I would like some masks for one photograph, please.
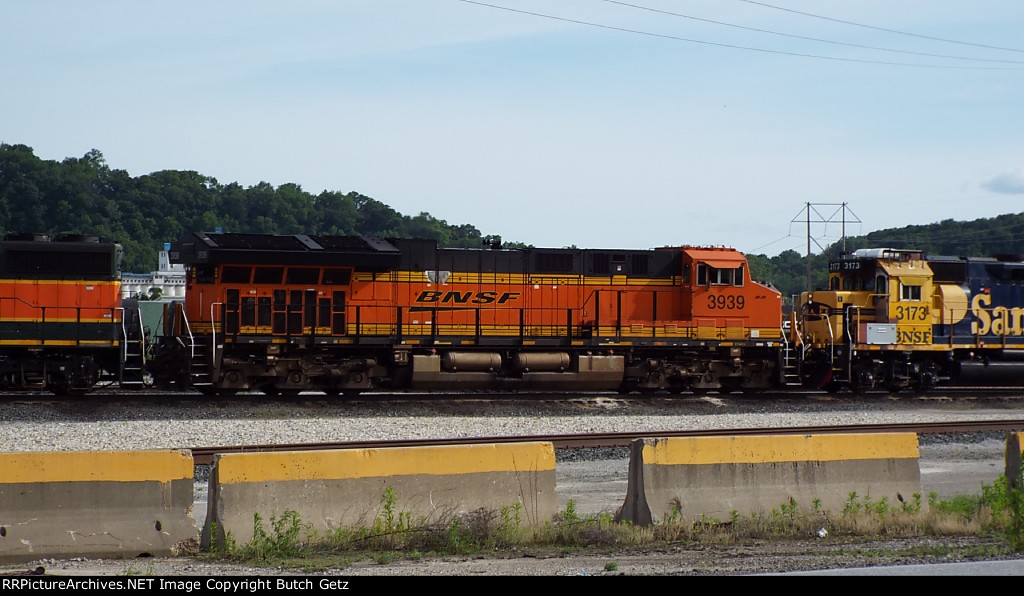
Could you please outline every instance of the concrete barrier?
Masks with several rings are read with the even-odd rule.
[[[1024,433],[1015,432],[1011,432],[1006,434],[1005,463],[1004,474],[1011,488],[1019,488],[1017,485],[1021,469],[1022,455],[1022,450],[1024,450]]]
[[[201,547],[222,546],[228,533],[239,547],[249,543],[254,536],[254,515],[258,513],[268,534],[272,520],[294,510],[302,526],[322,537],[339,528],[369,527],[388,510],[396,516],[408,514],[411,522],[444,522],[451,517],[480,509],[497,511],[506,506],[519,506],[523,524],[536,525],[551,519],[558,511],[555,477],[555,458],[552,443],[527,443],[456,446],[362,449],[238,454],[226,454],[216,457],[210,476],[207,515],[202,534]],[[384,503],[387,493],[392,501]]]
[[[728,520],[734,511],[742,515],[758,512],[766,512],[792,502],[808,510],[816,501],[824,509],[835,511],[842,509],[852,493],[876,501],[886,498],[894,505],[921,492],[918,443],[916,433],[895,434],[850,434],[743,436],[660,439],[640,439],[633,442],[629,467],[627,497],[616,519],[642,525],[660,522],[672,515],[694,520],[704,516]]]
[[[198,532],[192,513],[193,499],[193,461],[189,451],[163,450],[128,452],[35,452],[0,453],[0,562],[19,562],[48,557],[135,557],[140,555],[169,556],[197,548]]]

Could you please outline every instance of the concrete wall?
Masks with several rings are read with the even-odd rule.
[[[169,556],[197,548],[199,535],[192,515],[194,463],[188,451],[164,450],[160,451],[115,452],[0,453],[0,562],[18,562],[48,557],[135,557],[140,555]]]
[[[410,515],[413,522],[449,522],[453,517],[480,509],[495,511],[518,505],[524,525],[539,525],[558,514],[554,449],[550,443],[457,446],[234,454],[218,456],[211,473],[202,545],[223,544],[227,532],[240,547],[252,540],[254,515],[258,513],[269,533],[272,519],[294,510],[302,523],[321,537],[338,528],[369,527],[387,512]],[[632,445],[626,501],[617,519],[644,525],[664,520],[668,516],[729,518],[734,510],[743,515],[769,511],[791,502],[840,512],[852,492],[875,501],[885,498],[894,505],[921,492],[917,437],[913,434],[858,434],[846,435],[767,436],[637,440]],[[198,535],[193,517],[193,461],[188,451],[0,453],[0,561],[15,562],[48,557],[126,557],[171,555],[195,548]],[[1007,443],[1007,462],[1020,460],[1022,435],[1010,434]]]
[[[254,513],[260,514],[265,531],[270,532],[272,518],[280,519],[287,510],[298,512],[300,522],[321,537],[338,528],[370,527],[385,511],[384,495],[389,488],[393,499],[387,505],[395,515],[409,513],[412,521],[445,522],[458,515],[481,509],[500,511],[503,507],[520,505],[523,524],[537,525],[551,519],[558,512],[554,449],[550,443],[529,443],[409,448],[361,449],[297,452],[230,454],[218,456],[211,471],[207,516],[202,535],[202,546],[223,545],[227,532],[238,546],[248,544],[253,537]]]
[[[1024,433],[1011,432],[1007,434],[1005,452],[1005,462],[1004,475],[1009,482],[1011,487],[1018,488],[1017,482],[1022,460],[1022,450],[1024,450]]]
[[[728,520],[734,511],[742,515],[767,512],[793,502],[808,510],[817,502],[822,509],[840,512],[852,493],[878,501],[884,497],[894,505],[921,492],[917,434],[899,434],[852,434],[745,436],[638,440],[633,443],[629,467],[627,496],[617,519],[643,525],[659,522],[672,515],[694,520],[704,516]]]

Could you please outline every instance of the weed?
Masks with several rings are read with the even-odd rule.
[[[578,523],[580,519],[576,512],[575,505],[576,505],[575,500],[570,499],[567,503],[565,509],[561,514],[561,522],[567,524],[573,524]]]
[[[661,547],[688,541],[706,545],[740,544],[745,541],[812,537],[826,541],[841,536],[964,536],[984,534],[1003,537],[1007,549],[1024,550],[1024,493],[1002,478],[991,486],[984,486],[980,497],[958,497],[944,501],[931,493],[926,510],[918,493],[907,499],[897,495],[898,506],[889,499],[849,494],[838,516],[824,508],[820,500],[814,500],[806,510],[791,498],[766,513],[731,511],[726,522],[707,514],[695,519],[685,517],[677,507],[656,524],[644,527],[615,521],[613,514],[581,515],[572,500],[551,520],[524,525],[520,505],[510,505],[493,511],[482,509],[458,515],[450,511],[430,519],[414,519],[409,512],[399,510],[395,493],[387,488],[382,496],[380,512],[368,526],[337,529],[319,540],[293,510],[271,519],[269,532],[258,514],[254,514],[253,541],[243,549],[223,549],[225,556],[277,565],[287,565],[288,560],[300,561],[304,568],[352,565],[352,561],[368,558],[383,565],[399,558],[418,560],[424,557],[502,551],[521,553],[545,550],[566,553],[604,549],[613,546]],[[617,562],[606,563],[605,571],[618,570]]]
[[[253,538],[249,545],[241,551],[241,557],[261,560],[274,560],[298,556],[302,551],[304,546],[300,540],[300,536],[304,530],[309,530],[309,525],[302,526],[298,512],[291,510],[287,510],[279,518],[271,515],[271,533],[267,533],[263,526],[262,518],[258,512],[254,513]]]
[[[127,567],[118,574],[124,576],[155,575],[152,565],[148,566],[145,571],[141,571],[135,567],[135,563],[130,563]]]

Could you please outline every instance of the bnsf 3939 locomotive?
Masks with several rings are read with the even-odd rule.
[[[505,389],[656,391],[753,390],[777,386],[786,363],[779,291],[752,281],[744,255],[732,249],[684,247],[637,250],[554,249],[542,248],[508,249],[493,245],[477,249],[440,248],[431,240],[323,236],[194,233],[172,246],[170,259],[187,267],[186,298],[166,310],[161,338],[150,369],[157,384],[217,393],[256,390],[275,395],[308,390],[350,394],[366,390]]]

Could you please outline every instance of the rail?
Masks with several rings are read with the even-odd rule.
[[[854,433],[868,434],[881,433],[902,433],[935,434],[975,432],[1019,432],[1024,430],[1024,420],[998,420],[994,421],[968,421],[818,426],[802,426],[766,428],[692,430],[658,431],[633,431],[601,433],[475,437],[459,438],[332,442],[292,444],[190,447],[196,465],[211,465],[220,454],[347,449],[358,449],[452,445],[468,445],[498,443],[551,442],[558,449],[614,447],[628,447],[634,440],[642,438],[663,438],[767,435],[792,435]]]

